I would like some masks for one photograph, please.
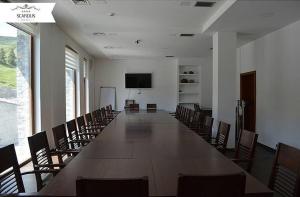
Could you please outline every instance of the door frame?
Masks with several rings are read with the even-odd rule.
[[[241,98],[242,96],[242,78],[244,77],[253,75],[255,80],[254,81],[254,88],[255,86],[254,96],[255,100],[254,101],[255,108],[254,109],[255,114],[254,112],[254,130],[255,128],[254,132],[256,132],[256,89],[257,91],[256,84],[256,71],[251,71],[249,72],[241,73],[240,76],[240,99],[243,99]]]

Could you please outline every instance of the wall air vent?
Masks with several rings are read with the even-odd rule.
[[[173,58],[175,56],[164,56],[167,58]]]
[[[194,34],[183,33],[183,34],[178,35],[181,37],[194,37],[196,35]]]
[[[198,7],[213,7],[215,3],[216,2],[211,2],[197,1],[195,5],[193,6]]]
[[[90,4],[89,0],[72,0],[72,2],[76,5],[90,5]]]

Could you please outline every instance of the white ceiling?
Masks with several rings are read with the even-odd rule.
[[[71,0],[47,0],[47,2],[57,2],[53,12],[57,23],[62,29],[91,54],[97,57],[117,58],[136,57],[162,57],[166,56],[185,57],[205,57],[211,53],[212,42],[211,33],[218,31],[231,31],[238,32],[240,44],[248,42],[300,19],[300,0],[197,0],[200,1],[218,1],[213,8],[207,8],[188,6],[182,6],[181,2],[196,2],[192,0],[106,0],[107,3],[103,3],[103,0],[89,0],[90,5],[75,6]],[[190,38],[183,38],[178,36],[179,33],[195,33],[197,36]],[[106,34],[105,36],[96,36],[92,34],[96,32],[102,32]],[[141,45],[137,46],[134,42],[138,39],[142,40]],[[45,0],[31,0],[31,2],[45,2]],[[113,12],[116,16],[108,16]]]
[[[226,31],[234,32],[238,32],[240,43],[240,45],[250,41],[258,38],[266,34],[281,28],[296,21],[300,20],[300,0],[239,0],[228,9],[227,9],[225,13],[212,24],[208,29],[204,30],[205,32]]]
[[[90,0],[90,5],[77,6],[70,0],[50,0],[49,2],[57,2],[53,14],[58,25],[68,34],[90,53],[97,57],[107,57],[111,58],[122,57],[161,57],[165,56],[188,57],[197,57],[206,56],[211,52],[212,42],[210,35],[201,34],[203,24],[226,0],[219,0],[213,8],[207,8],[188,6],[181,6],[181,2],[191,0],[107,0],[107,4],[103,4],[103,2],[98,0]],[[181,38],[176,35],[180,33],[196,33],[197,35],[191,38]],[[93,32],[102,32],[109,35],[104,36],[94,36]],[[138,39],[142,40],[142,44],[138,46],[134,43]],[[107,46],[116,47],[112,49],[107,49]],[[115,13],[115,16],[109,16],[110,13]],[[37,0],[33,2],[42,2],[42,0]],[[213,0],[204,0],[208,2]]]

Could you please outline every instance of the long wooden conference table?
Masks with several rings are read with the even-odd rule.
[[[229,159],[224,156],[199,136],[166,112],[162,111],[158,111],[154,113],[149,113],[142,111],[137,113],[123,112],[118,115],[104,130],[95,140],[88,145],[55,177],[39,192],[44,195],[71,196],[76,196],[76,179],[78,176],[91,178],[135,178],[144,176],[148,176],[149,182],[149,192],[150,196],[176,196],[178,174],[201,175],[211,175],[236,173],[244,171]],[[246,196],[262,196],[267,197],[272,196],[272,191],[249,174],[247,174],[246,187]]]

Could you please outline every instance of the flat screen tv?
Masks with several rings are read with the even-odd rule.
[[[125,88],[151,88],[152,86],[152,74],[150,73],[126,73],[125,76]]]

